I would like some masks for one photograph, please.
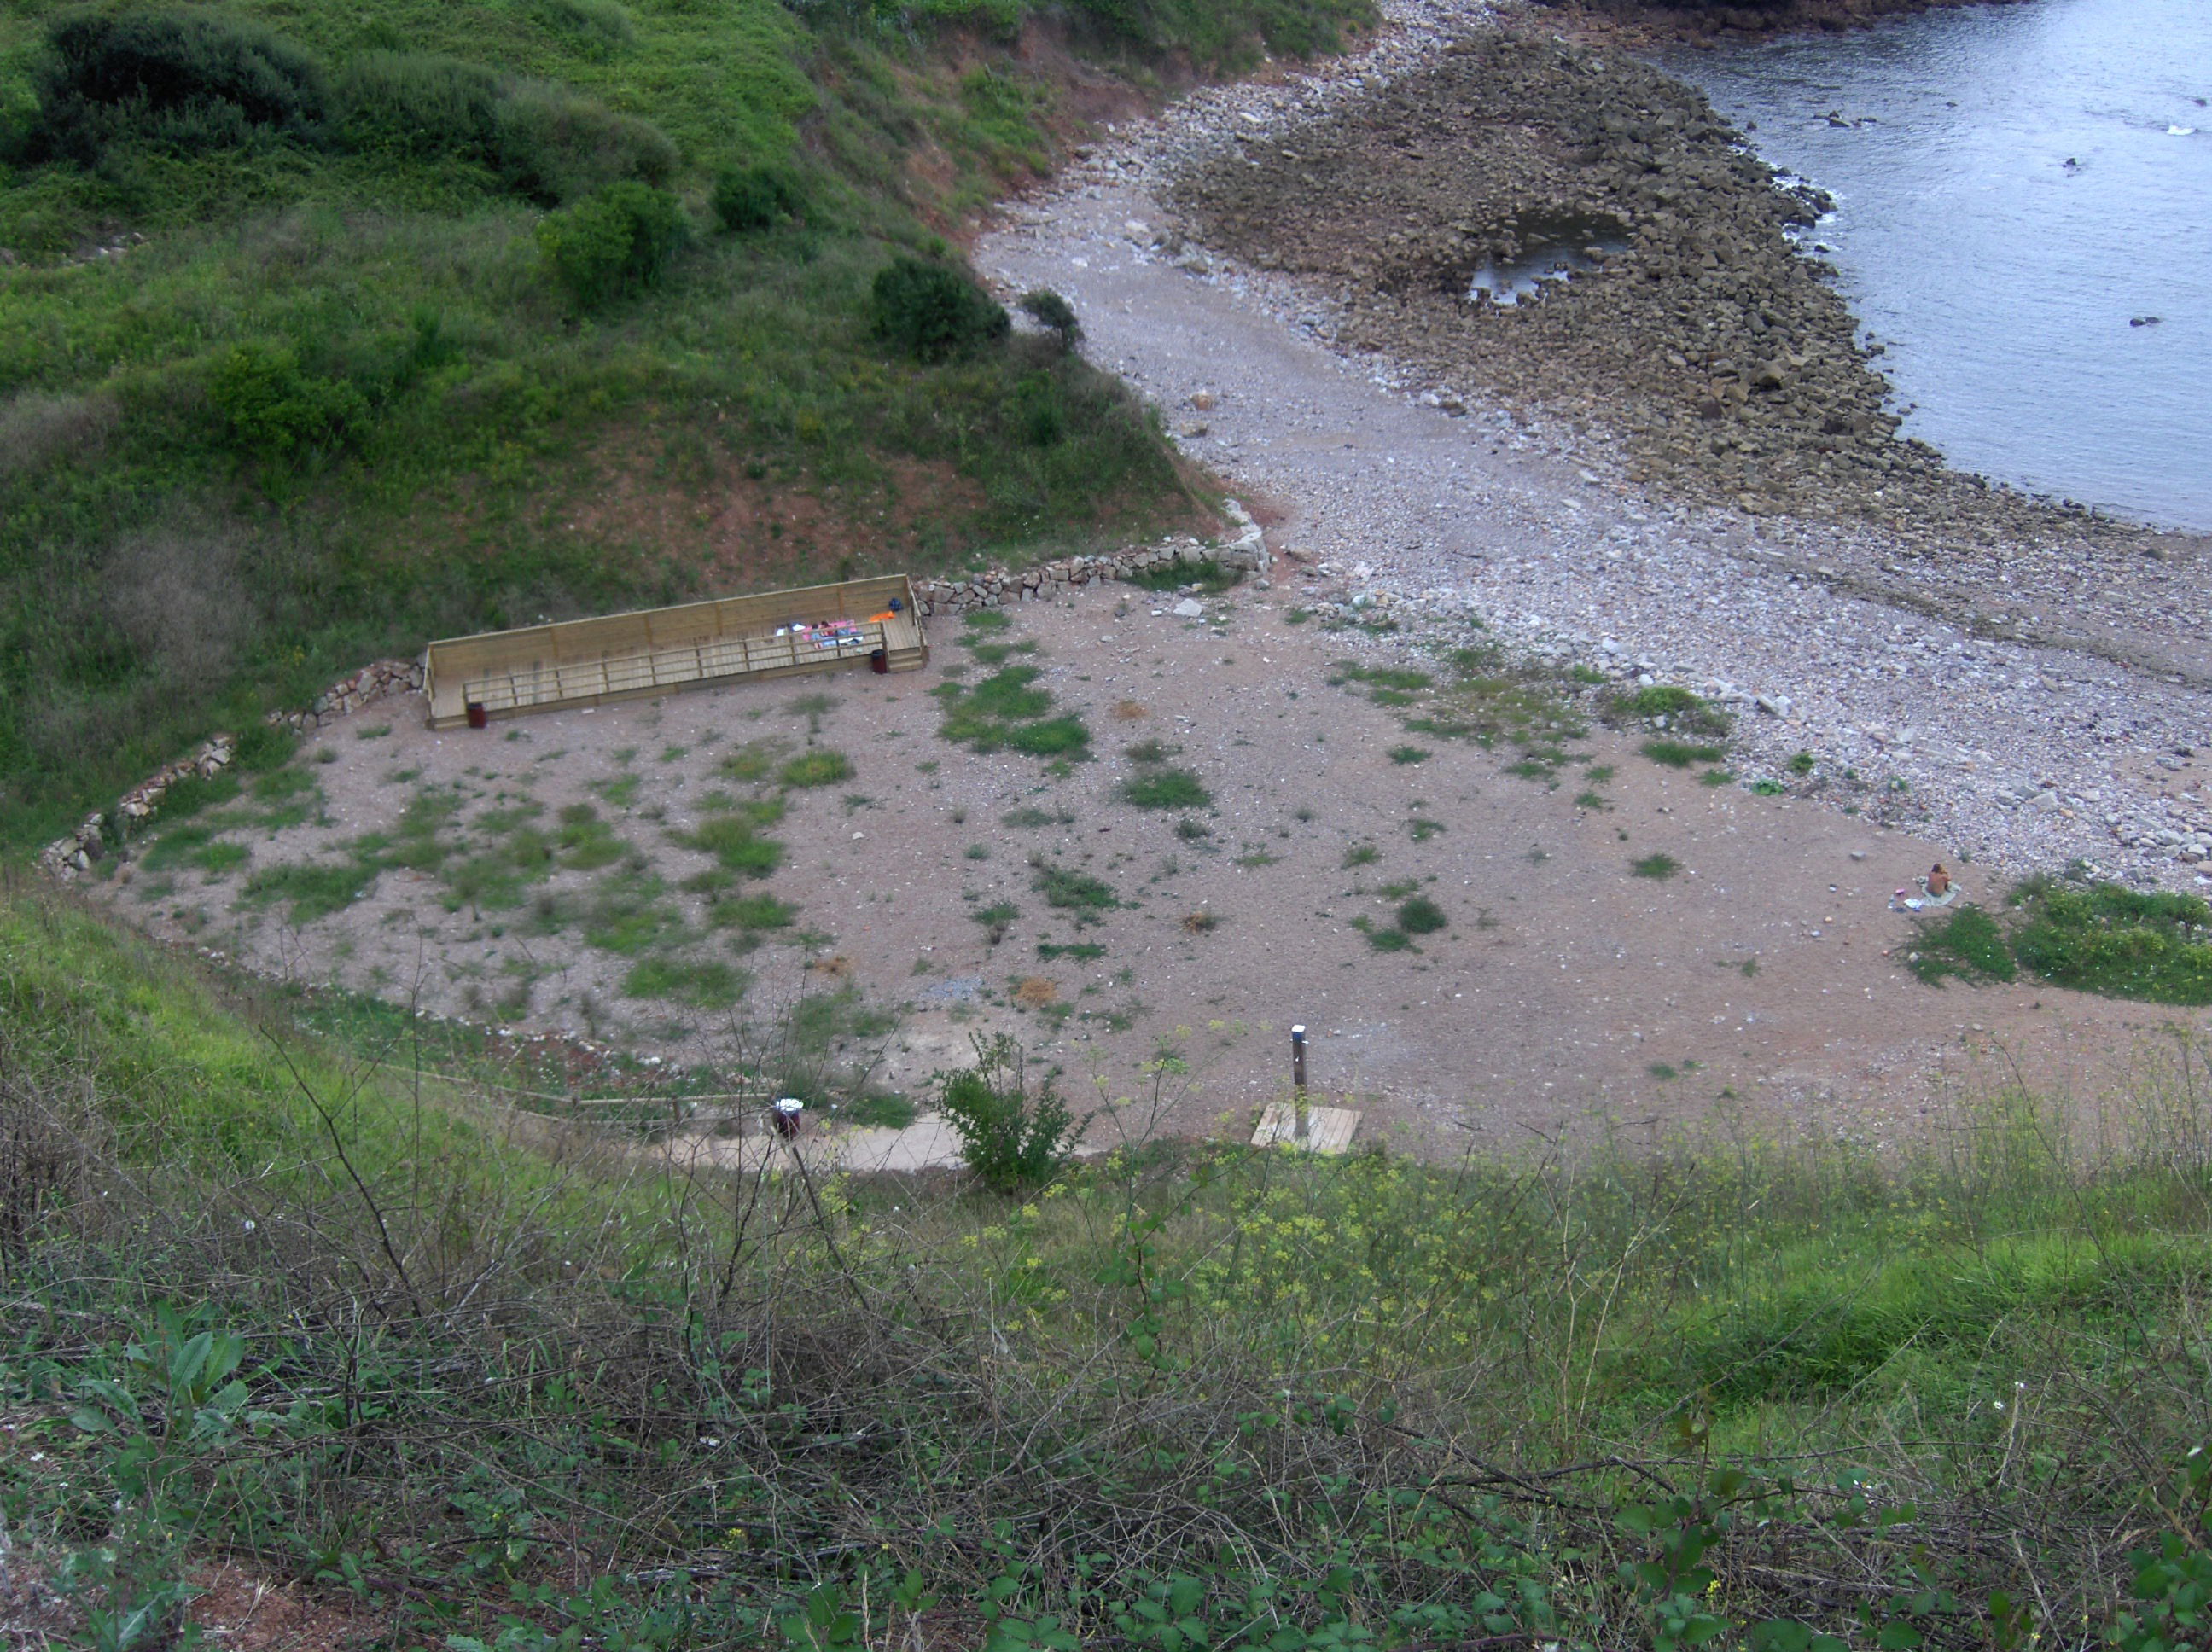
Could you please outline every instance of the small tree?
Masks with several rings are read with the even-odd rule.
[[[876,334],[925,362],[967,353],[1006,335],[1012,326],[1006,311],[963,272],[951,267],[900,255],[875,276],[872,293]]]
[[[1088,1119],[1076,1120],[1048,1078],[1033,1096],[1027,1090],[1023,1054],[1015,1038],[1001,1033],[988,1039],[971,1036],[977,1059],[974,1066],[944,1078],[940,1105],[961,1144],[966,1163],[989,1189],[1010,1196],[1045,1185],[1063,1168]]]
[[[1019,307],[1041,326],[1056,334],[1063,353],[1072,352],[1082,336],[1082,330],[1073,306],[1063,296],[1048,289],[1040,289],[1026,294],[1018,301]]]

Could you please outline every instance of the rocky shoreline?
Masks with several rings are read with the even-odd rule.
[[[1820,760],[1807,789],[1945,833],[1975,859],[2022,873],[2084,861],[2109,874],[2194,889],[2212,841],[2198,752],[2212,743],[2207,543],[2050,505],[1947,470],[1931,450],[1896,438],[1884,380],[1857,345],[1849,310],[1789,233],[1818,203],[1783,189],[1694,90],[1602,49],[1531,31],[1551,10],[1398,0],[1369,51],[1293,77],[1206,90],[1091,155],[978,249],[982,267],[1019,288],[1058,285],[1084,310],[1096,355],[1175,410],[1188,449],[1243,485],[1270,490],[1316,573],[1312,594],[1395,604],[1410,633],[1475,613],[1544,657],[1700,686],[1744,706],[1747,772],[1779,777],[1801,750]],[[1466,297],[1475,275],[1525,257],[1547,234],[1589,267],[1513,307]],[[1319,430],[1376,425],[1378,393],[1407,410],[1364,465],[1323,459]]]
[[[1695,42],[1722,37],[1754,38],[1779,33],[1821,30],[1835,32],[1863,27],[1887,18],[1958,6],[2022,3],[2025,0],[1753,0],[1748,4],[1737,0],[1541,0],[1541,3],[1579,33],[1600,23],[1638,40],[1682,39]]]

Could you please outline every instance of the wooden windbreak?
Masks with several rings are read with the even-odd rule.
[[[918,670],[929,656],[908,576],[896,574],[433,641],[426,653],[424,689],[433,728],[465,726],[474,705],[487,720],[669,693],[692,687],[823,671],[866,661],[880,649],[889,671]]]

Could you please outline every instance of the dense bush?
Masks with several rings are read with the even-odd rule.
[[[304,372],[290,349],[245,343],[233,348],[216,366],[209,384],[209,398],[225,422],[233,446],[264,458],[283,458],[304,449],[331,445],[368,416],[367,398],[351,383]]]
[[[966,1164],[989,1189],[1006,1195],[1033,1190],[1048,1182],[1066,1163],[1084,1125],[1071,1114],[1048,1078],[1032,1096],[1027,1087],[1020,1046],[1012,1036],[1001,1034],[988,1039],[975,1038],[975,1066],[945,1078],[940,1107],[960,1142]]]
[[[1008,334],[1012,324],[1006,311],[965,274],[949,266],[900,255],[875,277],[872,290],[873,320],[876,335],[922,361],[937,361],[971,352]]]
[[[360,152],[417,158],[456,155],[489,161],[497,149],[496,110],[503,88],[503,76],[484,67],[434,54],[373,51],[350,57],[333,78],[331,100],[337,132],[345,147]]]
[[[688,226],[680,201],[671,193],[638,182],[613,185],[574,205],[548,216],[538,228],[538,242],[546,263],[580,307],[589,309],[653,284],[686,239]]]
[[[613,183],[637,180],[659,188],[674,178],[679,158],[675,145],[651,122],[609,110],[598,102],[549,82],[515,82],[509,87],[495,110],[495,160],[504,183],[518,191],[547,202],[571,202]]]
[[[522,80],[449,56],[378,49],[353,53],[328,75],[308,52],[264,29],[218,15],[161,12],[68,17],[51,32],[52,58],[40,87],[40,143],[51,154],[89,163],[116,143],[197,153],[276,139],[404,159],[457,158],[485,167],[502,186],[548,203],[568,203],[618,180],[666,184],[678,167],[677,149],[656,126],[553,83]]]
[[[501,185],[549,204],[573,201],[615,182],[638,180],[664,185],[674,173],[678,159],[673,144],[649,122],[619,114],[555,84],[514,80],[476,64],[435,54],[370,52],[351,57],[333,79],[331,100],[337,138],[346,148],[365,153],[420,159],[450,157],[475,162],[493,172]]]
[[[235,145],[267,138],[313,140],[321,133],[326,94],[323,75],[312,56],[259,26],[210,11],[153,11],[106,15],[81,12],[64,17],[49,32],[50,56],[38,84],[43,144],[55,155],[89,162],[115,143],[185,150]]]
[[[725,173],[718,179],[713,202],[717,216],[724,228],[738,234],[768,229],[784,221],[802,216],[805,204],[804,188],[797,174],[789,168],[763,164]]]

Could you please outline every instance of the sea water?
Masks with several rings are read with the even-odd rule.
[[[1881,344],[1907,432],[1935,444],[1958,467],[2160,525],[2212,531],[2212,0],[2027,0],[2025,3],[1933,11],[1850,34],[1805,36],[1668,53],[1663,66],[1700,87],[1769,163],[1827,190],[1836,207],[1800,244],[1832,262],[1867,334]]]

